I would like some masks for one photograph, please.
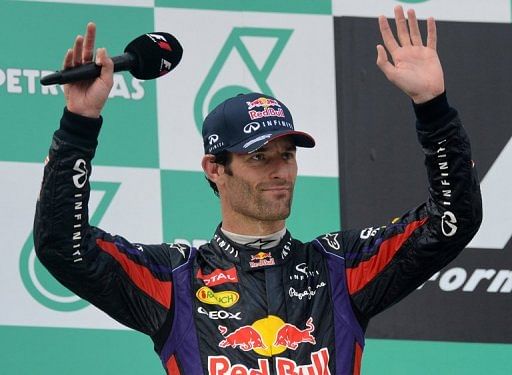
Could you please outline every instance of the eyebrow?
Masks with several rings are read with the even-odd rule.
[[[295,144],[291,144],[286,147],[285,151],[296,151],[297,149],[296,145]],[[267,145],[265,145],[258,149],[259,150],[254,151],[255,153],[260,152],[265,152],[269,151]]]

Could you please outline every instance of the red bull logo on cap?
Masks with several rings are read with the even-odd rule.
[[[260,97],[255,100],[250,102],[245,102],[248,106],[248,110],[252,110],[254,108],[262,107],[266,109],[267,108],[271,106],[281,107],[279,103],[275,100],[270,98]]]
[[[251,110],[247,112],[249,115],[251,120],[254,120],[267,117],[279,117],[284,118],[285,116],[283,109],[280,108],[276,110],[272,108],[267,108],[262,111]]]
[[[280,104],[276,100],[263,97],[261,97],[251,102],[245,102],[248,106],[248,113],[251,120],[254,120],[269,117],[278,117],[285,118],[284,112]],[[261,111],[255,110],[255,108],[264,108]],[[278,107],[274,108],[271,107]]]

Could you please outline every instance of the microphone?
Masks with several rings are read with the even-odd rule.
[[[125,49],[123,55],[113,57],[114,67],[114,72],[129,70],[132,75],[138,79],[144,80],[157,78],[166,74],[176,67],[182,58],[183,48],[175,37],[170,34],[162,32],[154,32],[139,36],[128,44]],[[93,79],[100,76],[101,70],[101,66],[96,65],[93,61],[74,68],[67,69],[53,73],[41,78],[40,82],[43,85],[64,84],[77,81]]]

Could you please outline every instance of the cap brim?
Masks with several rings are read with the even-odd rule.
[[[237,144],[226,149],[227,151],[240,154],[248,154],[256,151],[271,141],[281,137],[290,136],[293,140],[295,145],[299,147],[311,148],[315,146],[315,140],[308,134],[304,132],[292,130],[287,130],[285,131],[268,133],[259,135],[252,139],[247,139]]]

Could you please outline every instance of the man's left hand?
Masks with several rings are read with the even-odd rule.
[[[388,79],[403,91],[417,104],[423,103],[443,93],[445,89],[443,72],[436,48],[437,39],[435,22],[433,18],[427,18],[427,40],[426,47],[423,43],[415,13],[412,9],[408,11],[408,21],[405,17],[402,6],[397,6],[394,10],[397,30],[398,42],[394,37],[386,17],[379,16],[379,26],[384,45],[377,45],[377,64]],[[392,63],[388,59],[387,51],[391,55]]]

